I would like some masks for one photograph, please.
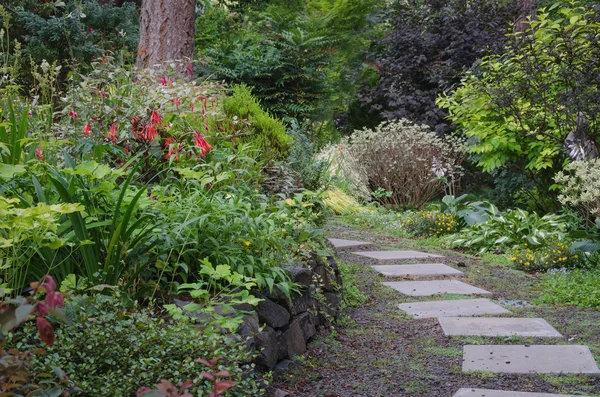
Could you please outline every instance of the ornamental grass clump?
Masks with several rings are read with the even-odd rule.
[[[332,171],[339,174],[352,181],[357,191],[366,192],[381,204],[407,208],[422,208],[425,203],[444,192],[445,187],[451,194],[459,181],[462,174],[463,143],[453,137],[441,138],[424,126],[415,125],[405,119],[395,121],[382,123],[374,129],[366,129],[355,131],[350,137],[344,138],[340,144],[325,150],[329,155]],[[386,192],[379,195],[375,192]]]

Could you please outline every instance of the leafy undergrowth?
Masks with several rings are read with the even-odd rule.
[[[556,272],[545,276],[542,285],[544,293],[537,301],[543,303],[566,304],[589,308],[600,308],[600,290],[598,287],[600,284],[600,269],[590,270],[585,270],[578,269],[568,272]]]

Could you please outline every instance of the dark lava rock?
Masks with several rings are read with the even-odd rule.
[[[302,330],[305,340],[308,340],[313,337],[316,333],[316,329],[309,314],[310,313],[301,313],[296,319],[300,325],[300,327]]]
[[[256,363],[260,366],[269,370],[273,370],[277,364],[278,358],[278,349],[276,332],[272,328],[267,326],[263,331],[254,336],[254,340],[257,349],[262,351],[256,359]]]
[[[300,326],[300,322],[295,318],[290,324],[288,328],[284,333],[287,343],[288,357],[293,358],[294,356],[301,355],[306,351],[306,344],[305,340],[304,335]]]
[[[257,305],[256,310],[260,322],[265,323],[269,326],[273,328],[278,328],[282,327],[288,323],[290,319],[290,313],[282,306],[275,303],[265,296],[261,295],[258,295],[258,297],[264,300]]]

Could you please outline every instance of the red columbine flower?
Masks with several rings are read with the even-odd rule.
[[[181,103],[181,102],[179,97],[174,97],[176,98],[172,98],[171,101],[173,104],[174,105],[175,105],[178,109],[180,105]]]
[[[138,116],[134,116],[131,121],[132,130],[133,132],[137,132],[140,119]]]
[[[76,112],[72,111],[70,111],[68,115],[70,117],[76,120],[78,118],[78,114]]]
[[[116,143],[117,135],[117,127],[116,123],[113,123],[110,128],[109,132],[106,138],[113,142],[111,143]]]
[[[201,148],[201,155],[204,159],[205,154],[210,150],[213,148],[204,138],[200,133],[196,131],[194,134],[194,145]]]
[[[84,128],[84,134],[87,136],[89,136],[91,131],[91,126],[89,121],[88,121]]]
[[[162,124],[162,120],[160,116],[156,110],[152,110],[150,117],[150,122],[152,127],[154,127]]]
[[[41,148],[37,147],[39,148],[36,148],[35,153],[39,160],[43,162],[44,160],[43,154]]]
[[[166,77],[167,76],[163,76],[161,79],[161,83],[164,87],[165,86],[168,84],[168,81]]]

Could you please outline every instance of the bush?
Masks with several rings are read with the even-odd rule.
[[[286,134],[286,128],[284,124],[270,115],[260,107],[258,100],[252,96],[251,90],[244,85],[239,85],[234,87],[232,96],[227,97],[223,99],[223,110],[226,115],[232,118],[247,120],[250,133],[249,138],[245,139],[241,136],[240,140],[251,142],[263,150],[263,158],[268,159],[284,159],[289,153],[290,144],[293,142],[292,138]]]
[[[444,191],[445,186],[453,187],[461,177],[461,145],[458,141],[441,138],[424,126],[417,126],[405,120],[383,123],[373,130],[365,129],[354,133],[351,137],[343,139],[341,144],[325,150],[333,154],[332,165],[334,172],[338,172],[358,186],[358,190],[367,191],[380,203],[393,206],[419,208]]]
[[[577,2],[567,5],[555,4],[548,9],[540,9],[536,19],[525,23],[526,31],[512,34],[503,54],[489,56],[482,60],[477,71],[467,75],[462,84],[450,97],[441,97],[438,103],[449,111],[450,119],[471,139],[469,148],[480,167],[487,171],[510,166],[529,176],[545,193],[552,182],[552,175],[561,168],[567,155],[578,157],[582,146],[595,146],[600,124],[597,117],[600,113],[598,74],[600,70],[597,60],[600,55],[600,28],[597,11],[575,6]],[[574,142],[569,143],[565,140],[574,128],[579,131]]]
[[[515,248],[510,259],[518,269],[528,271],[545,271],[550,269],[554,269],[568,267],[576,267],[579,262],[579,254],[572,254],[568,246],[565,242],[557,240],[547,240],[544,246],[531,248],[527,245]]]
[[[435,211],[423,211],[413,212],[409,211],[401,215],[402,222],[401,226],[405,228],[410,235],[419,236],[438,236],[455,233],[458,229],[459,224],[459,220],[456,215]]]
[[[536,213],[532,213],[519,209],[508,210],[500,214],[493,206],[487,221],[475,224],[460,233],[460,237],[454,241],[454,246],[465,247],[482,252],[492,249],[508,249],[527,244],[531,246],[542,247],[554,239],[560,240],[564,238],[566,223],[561,215],[548,214],[541,217]]]
[[[568,164],[563,171],[558,172],[555,177],[556,183],[560,185],[560,194],[558,198],[561,204],[575,207],[582,206],[587,211],[588,219],[592,216],[598,217],[600,214],[600,159],[592,159],[584,161],[578,161]]]
[[[162,378],[175,382],[193,379],[196,386],[194,393],[207,393],[211,386],[199,376],[201,367],[194,361],[199,358],[225,357],[222,368],[232,373],[236,386],[229,393],[240,396],[261,395],[261,390],[251,364],[252,353],[245,351],[245,345],[233,337],[204,331],[199,326],[162,319],[149,309],[133,310],[122,305],[118,299],[101,295],[75,298],[64,307],[71,322],[55,330],[57,343],[49,349],[47,356],[39,356],[32,362],[35,373],[50,372],[52,367],[60,367],[69,378],[81,387],[87,395],[106,395],[133,396],[140,387],[159,383]],[[9,344],[23,348],[34,348],[38,343],[37,338],[32,338],[34,325],[29,324],[13,336]]]
[[[485,0],[416,1],[394,1],[390,33],[372,46],[377,50],[369,56],[374,60],[372,67],[379,77],[376,84],[366,84],[358,91],[358,98],[366,109],[387,119],[405,118],[415,123],[428,125],[439,134],[448,132],[452,129],[447,120],[445,111],[436,106],[435,100],[440,93],[450,90],[460,82],[460,74],[469,69],[489,50],[501,50],[506,40],[505,34],[509,24],[518,16],[521,2],[516,0],[499,1]],[[357,112],[367,113],[363,107]]]

